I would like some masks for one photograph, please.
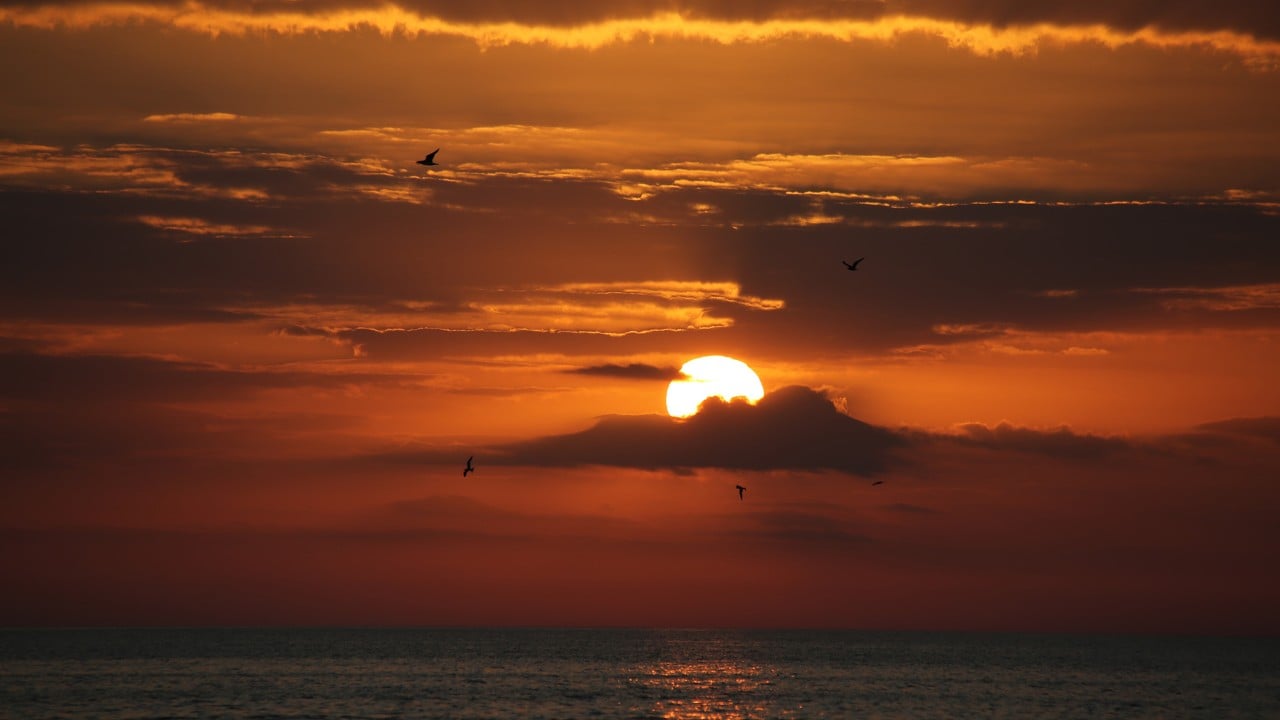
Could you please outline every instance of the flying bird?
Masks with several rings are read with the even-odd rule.
[[[842,264],[844,264],[848,270],[852,271],[856,271],[858,264],[866,258],[859,258],[851,264],[846,261],[842,260]]]
[[[743,494],[746,490],[745,486],[737,485],[735,486],[739,493],[740,500],[744,499],[743,498]]]
[[[472,464],[473,456],[468,458],[465,469],[463,471],[463,475],[464,479],[469,473],[476,471]]]
[[[434,166],[438,164],[434,160],[435,155],[439,152],[439,148],[435,149],[437,150],[431,152],[425,156],[423,160],[416,161],[416,163],[426,166]]]
[[[872,486],[876,486],[881,485],[885,482],[883,480],[879,480],[872,483]]]

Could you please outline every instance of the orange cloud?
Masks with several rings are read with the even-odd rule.
[[[716,312],[716,306],[737,306],[757,311],[781,310],[784,301],[745,295],[736,282],[642,281],[624,282],[569,283],[553,286],[530,288],[513,287],[474,291],[470,299],[450,305],[408,299],[377,307],[338,304],[302,303],[284,305],[236,307],[240,311],[249,311],[293,325],[324,329],[331,332],[359,329],[380,331],[421,330],[504,332],[572,332],[611,335],[724,328],[734,325],[734,318]]]
[[[226,223],[219,223],[199,218],[185,217],[171,217],[151,215],[141,215],[136,219],[141,223],[162,230],[200,236],[227,237],[248,236],[271,237],[298,237],[301,235],[264,225],[250,225]]]
[[[1166,309],[1177,310],[1192,310],[1199,309],[1225,312],[1261,309],[1280,309],[1280,283],[1259,284],[1219,287],[1192,287],[1146,288],[1136,291],[1168,297],[1160,302]]]
[[[1090,43],[1114,49],[1137,44],[1166,49],[1203,49],[1235,55],[1254,67],[1272,69],[1280,58],[1280,44],[1235,31],[1168,31],[1149,26],[1125,31],[1103,25],[1060,25],[1045,23],[998,27],[988,24],[903,15],[867,19],[798,17],[744,20],[697,17],[672,12],[585,22],[571,26],[514,22],[464,22],[420,14],[392,4],[369,8],[329,8],[312,12],[292,10],[254,12],[218,7],[212,3],[189,2],[178,5],[150,5],[104,2],[69,5],[41,5],[0,9],[0,22],[39,28],[80,28],[136,22],[149,22],[207,34],[343,32],[370,27],[384,34],[449,35],[468,39],[482,47],[533,44],[564,48],[596,49],[609,45],[662,38],[734,44],[767,42],[795,38],[891,43],[910,35],[939,38],[953,47],[982,55],[1033,53],[1044,46]]]
[[[144,122],[218,122],[238,120],[241,116],[231,113],[216,112],[212,113],[192,113],[158,114],[149,115],[143,118]]]

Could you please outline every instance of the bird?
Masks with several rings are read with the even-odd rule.
[[[885,482],[881,480],[879,480],[872,483],[872,486],[876,486],[881,485]]]
[[[465,478],[469,473],[474,472],[475,468],[473,467],[472,462],[474,456],[468,458],[465,469],[463,471],[463,477]]]
[[[737,485],[735,486],[739,493],[740,500],[744,499],[743,498],[743,494],[746,490],[745,486]]]
[[[429,153],[425,156],[423,160],[416,161],[416,163],[426,166],[434,166],[438,164],[434,160],[435,155],[439,152],[439,147],[436,150]]]
[[[842,260],[842,264],[846,266],[848,270],[853,271],[857,271],[857,265],[866,258],[860,258],[856,260],[851,264],[846,261]]]

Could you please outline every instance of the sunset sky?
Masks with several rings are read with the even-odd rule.
[[[0,583],[0,625],[500,625],[793,627],[1280,634],[1280,122],[1280,9],[1250,0],[1065,2],[1026,0],[203,0],[109,2],[0,0]],[[665,390],[684,362],[703,355],[731,355],[756,370],[767,394],[758,404],[711,402],[687,421],[667,416]],[[437,147],[436,168],[414,164]]]

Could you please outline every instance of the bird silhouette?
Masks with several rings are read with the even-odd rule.
[[[746,490],[745,486],[737,485],[735,486],[739,493],[740,500],[744,499],[743,498],[743,494]]]
[[[881,480],[872,483],[872,486],[876,486],[881,485],[885,482]]]
[[[437,150],[431,152],[426,155],[423,160],[416,161],[416,163],[426,166],[434,166],[438,164],[434,160],[435,155],[439,152],[439,148],[435,149]]]
[[[851,264],[846,261],[842,260],[842,264],[844,264],[848,270],[852,271],[856,271],[858,264],[866,258],[860,258],[856,260]]]
[[[464,479],[469,473],[476,471],[472,464],[473,456],[468,458],[465,469],[463,471],[463,475]]]

